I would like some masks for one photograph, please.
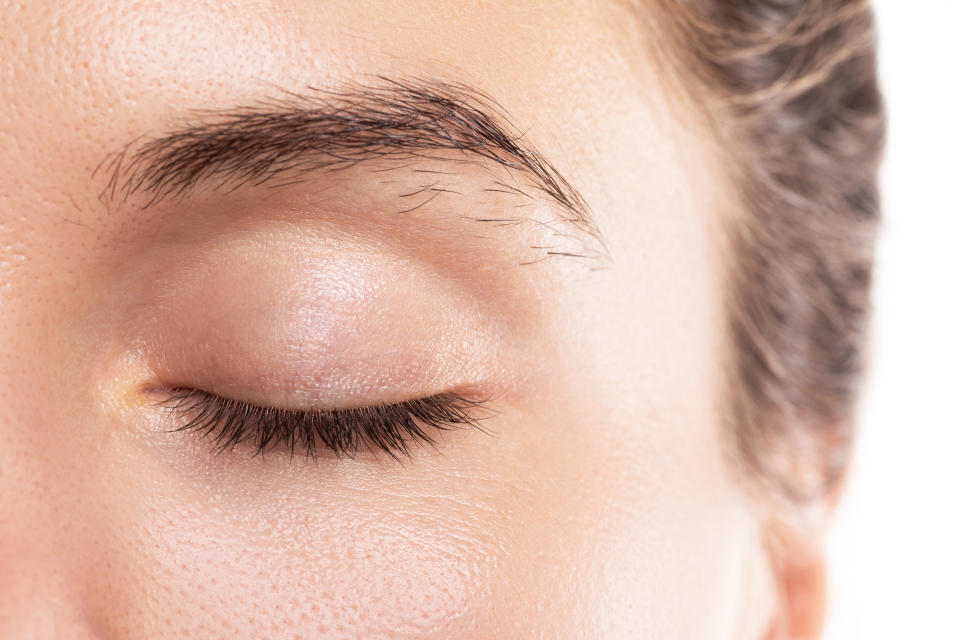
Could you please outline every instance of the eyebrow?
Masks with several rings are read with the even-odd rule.
[[[139,144],[135,142],[105,160],[95,173],[106,167],[109,178],[100,198],[127,200],[135,195],[146,195],[146,208],[161,200],[184,198],[198,185],[209,182],[232,189],[261,184],[287,185],[317,171],[339,172],[373,161],[449,160],[454,152],[461,161],[489,162],[526,175],[531,187],[559,205],[563,219],[597,239],[601,237],[589,208],[582,196],[539,151],[529,145],[501,106],[488,95],[463,83],[427,78],[397,80],[380,76],[376,85],[352,84],[338,90],[311,88],[302,93],[284,92],[280,98],[267,99],[251,106],[219,111],[206,111],[202,120]],[[530,195],[516,187],[497,182],[501,190]]]

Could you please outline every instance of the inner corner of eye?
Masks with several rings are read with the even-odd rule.
[[[159,400],[169,395],[174,387],[152,383],[150,384],[141,386],[137,391],[137,396],[140,404],[149,405],[155,404]]]
[[[139,404],[144,407],[162,409],[174,408],[179,403],[187,399],[204,395],[213,395],[194,387],[180,385],[154,384],[141,386],[137,395]]]

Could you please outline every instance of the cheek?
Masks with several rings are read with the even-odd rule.
[[[144,594],[155,584],[165,585],[164,591],[145,601],[155,602],[154,621],[168,637],[204,636],[248,637],[252,628],[277,638],[296,637],[433,637],[430,631],[455,625],[474,599],[484,599],[485,574],[497,560],[487,557],[493,550],[478,533],[462,523],[434,520],[427,508],[412,506],[399,513],[386,501],[358,506],[335,504],[295,506],[273,519],[225,525],[213,514],[177,513],[175,519],[159,525],[145,546],[157,552],[141,559],[151,584],[138,585]],[[183,523],[184,517],[194,517],[194,522]]]
[[[459,630],[472,625],[476,606],[490,601],[492,578],[500,573],[505,561],[500,537],[507,536],[487,493],[454,488],[464,480],[438,479],[412,464],[397,470],[397,481],[384,484],[368,463],[334,463],[292,463],[282,454],[274,461],[228,460],[226,453],[194,476],[168,472],[170,465],[143,465],[127,492],[114,492],[111,504],[104,506],[108,544],[119,551],[115,572],[104,574],[105,588],[121,594],[127,603],[109,603],[109,613],[127,612],[128,618],[113,621],[118,632],[129,633],[142,625],[150,630],[149,637],[246,637],[403,638],[462,637]]]

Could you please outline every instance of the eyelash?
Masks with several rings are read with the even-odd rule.
[[[473,411],[483,403],[466,399],[456,393],[443,393],[393,404],[344,409],[290,410],[259,406],[194,389],[177,389],[158,405],[172,411],[185,424],[171,430],[197,432],[204,438],[212,438],[217,454],[241,444],[253,442],[254,455],[262,455],[279,447],[292,454],[300,449],[309,458],[315,458],[322,449],[332,451],[337,458],[353,458],[363,447],[372,452],[384,452],[394,459],[409,458],[411,444],[434,446],[438,443],[430,431],[444,431],[468,427],[486,431],[479,423],[484,418],[474,416]]]

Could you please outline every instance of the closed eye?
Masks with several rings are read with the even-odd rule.
[[[245,444],[252,445],[254,455],[261,455],[278,448],[293,453],[300,450],[308,457],[315,457],[324,450],[328,450],[338,457],[354,457],[363,450],[384,452],[396,460],[410,456],[412,444],[436,446],[436,432],[469,427],[485,431],[479,422],[487,417],[476,415],[484,401],[469,400],[458,394],[447,392],[396,403],[344,409],[317,409],[299,410],[264,407],[194,389],[176,388],[157,404],[171,411],[182,424],[172,430],[194,432],[212,440],[217,453]]]

